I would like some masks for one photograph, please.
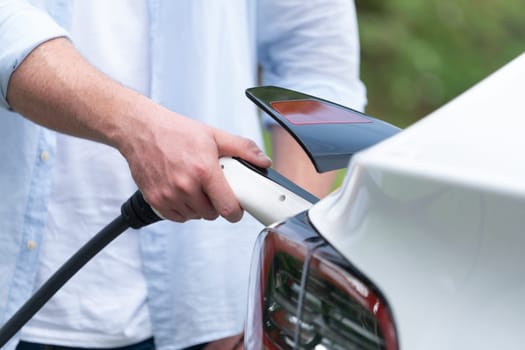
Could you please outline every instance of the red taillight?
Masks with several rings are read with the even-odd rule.
[[[398,350],[394,326],[390,312],[384,299],[372,285],[352,269],[349,263],[334,250],[318,237],[308,239],[304,223],[298,222],[289,222],[276,228],[265,232],[259,242],[260,255],[254,262],[258,262],[257,268],[252,269],[250,300],[257,300],[255,304],[251,303],[246,332],[246,350],[263,349],[273,350],[296,349],[333,350],[370,349]]]
[[[305,300],[310,298],[316,301],[308,312],[305,304],[303,322],[312,324],[318,329],[325,329],[326,338],[331,338],[334,342],[332,349],[351,349],[345,344],[352,344],[357,349],[376,349],[397,350],[397,344],[394,326],[387,304],[371,284],[350,271],[337,264],[338,255],[329,245],[317,249],[314,253],[311,261]],[[323,313],[323,319],[320,323],[317,314]]]

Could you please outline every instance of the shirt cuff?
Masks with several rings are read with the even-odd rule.
[[[0,51],[0,108],[5,108],[10,109],[7,99],[7,89],[12,74],[29,54],[39,45],[51,39],[59,37],[68,37],[67,31],[60,26],[48,15],[44,12],[29,5],[12,2],[14,5],[0,5],[0,46],[2,49]]]

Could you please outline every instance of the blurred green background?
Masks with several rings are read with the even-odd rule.
[[[442,105],[521,53],[525,51],[525,0],[356,0],[361,42],[361,77],[367,87],[368,103],[366,113],[402,127],[409,125]]]
[[[525,51],[525,0],[355,0],[359,25],[361,50],[361,79],[366,84],[368,103],[365,113],[404,128],[438,108]],[[339,186],[346,171],[341,170],[334,187]],[[269,141],[266,133],[267,146]]]

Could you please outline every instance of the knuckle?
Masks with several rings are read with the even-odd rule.
[[[191,194],[194,187],[194,181],[189,177],[179,177],[172,186],[176,191],[176,192],[181,194],[185,196],[187,196]]]
[[[167,187],[165,188],[159,189],[158,194],[158,199],[160,203],[165,206],[169,206],[173,200],[173,194],[171,190]]]
[[[194,166],[193,170],[194,176],[198,179],[202,180],[206,180],[210,178],[211,172],[210,166],[206,164],[202,163],[199,163]]]

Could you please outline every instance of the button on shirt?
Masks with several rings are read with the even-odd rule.
[[[251,138],[261,143],[259,122],[255,108],[244,96],[244,90],[256,84],[258,62],[263,66],[263,82],[309,93],[359,109],[365,105],[364,89],[358,78],[359,62],[355,12],[348,0],[305,1],[301,0],[186,0],[182,1],[148,0],[151,59],[150,97],[170,109],[233,133]],[[52,37],[67,36],[71,21],[70,1],[48,0],[33,1],[43,12],[20,0],[0,0],[0,107],[0,197],[5,202],[0,208],[0,317],[3,323],[20,307],[33,291],[48,203],[57,144],[55,132],[42,128],[10,111],[6,98],[8,82],[13,71],[36,46]],[[158,349],[175,349],[235,334],[242,330],[245,310],[247,280],[252,246],[261,226],[248,216],[240,223],[194,221],[183,224],[160,222],[142,229],[139,236],[144,275],[147,282],[148,302],[153,332]],[[13,340],[5,349],[13,349],[16,344]]]

